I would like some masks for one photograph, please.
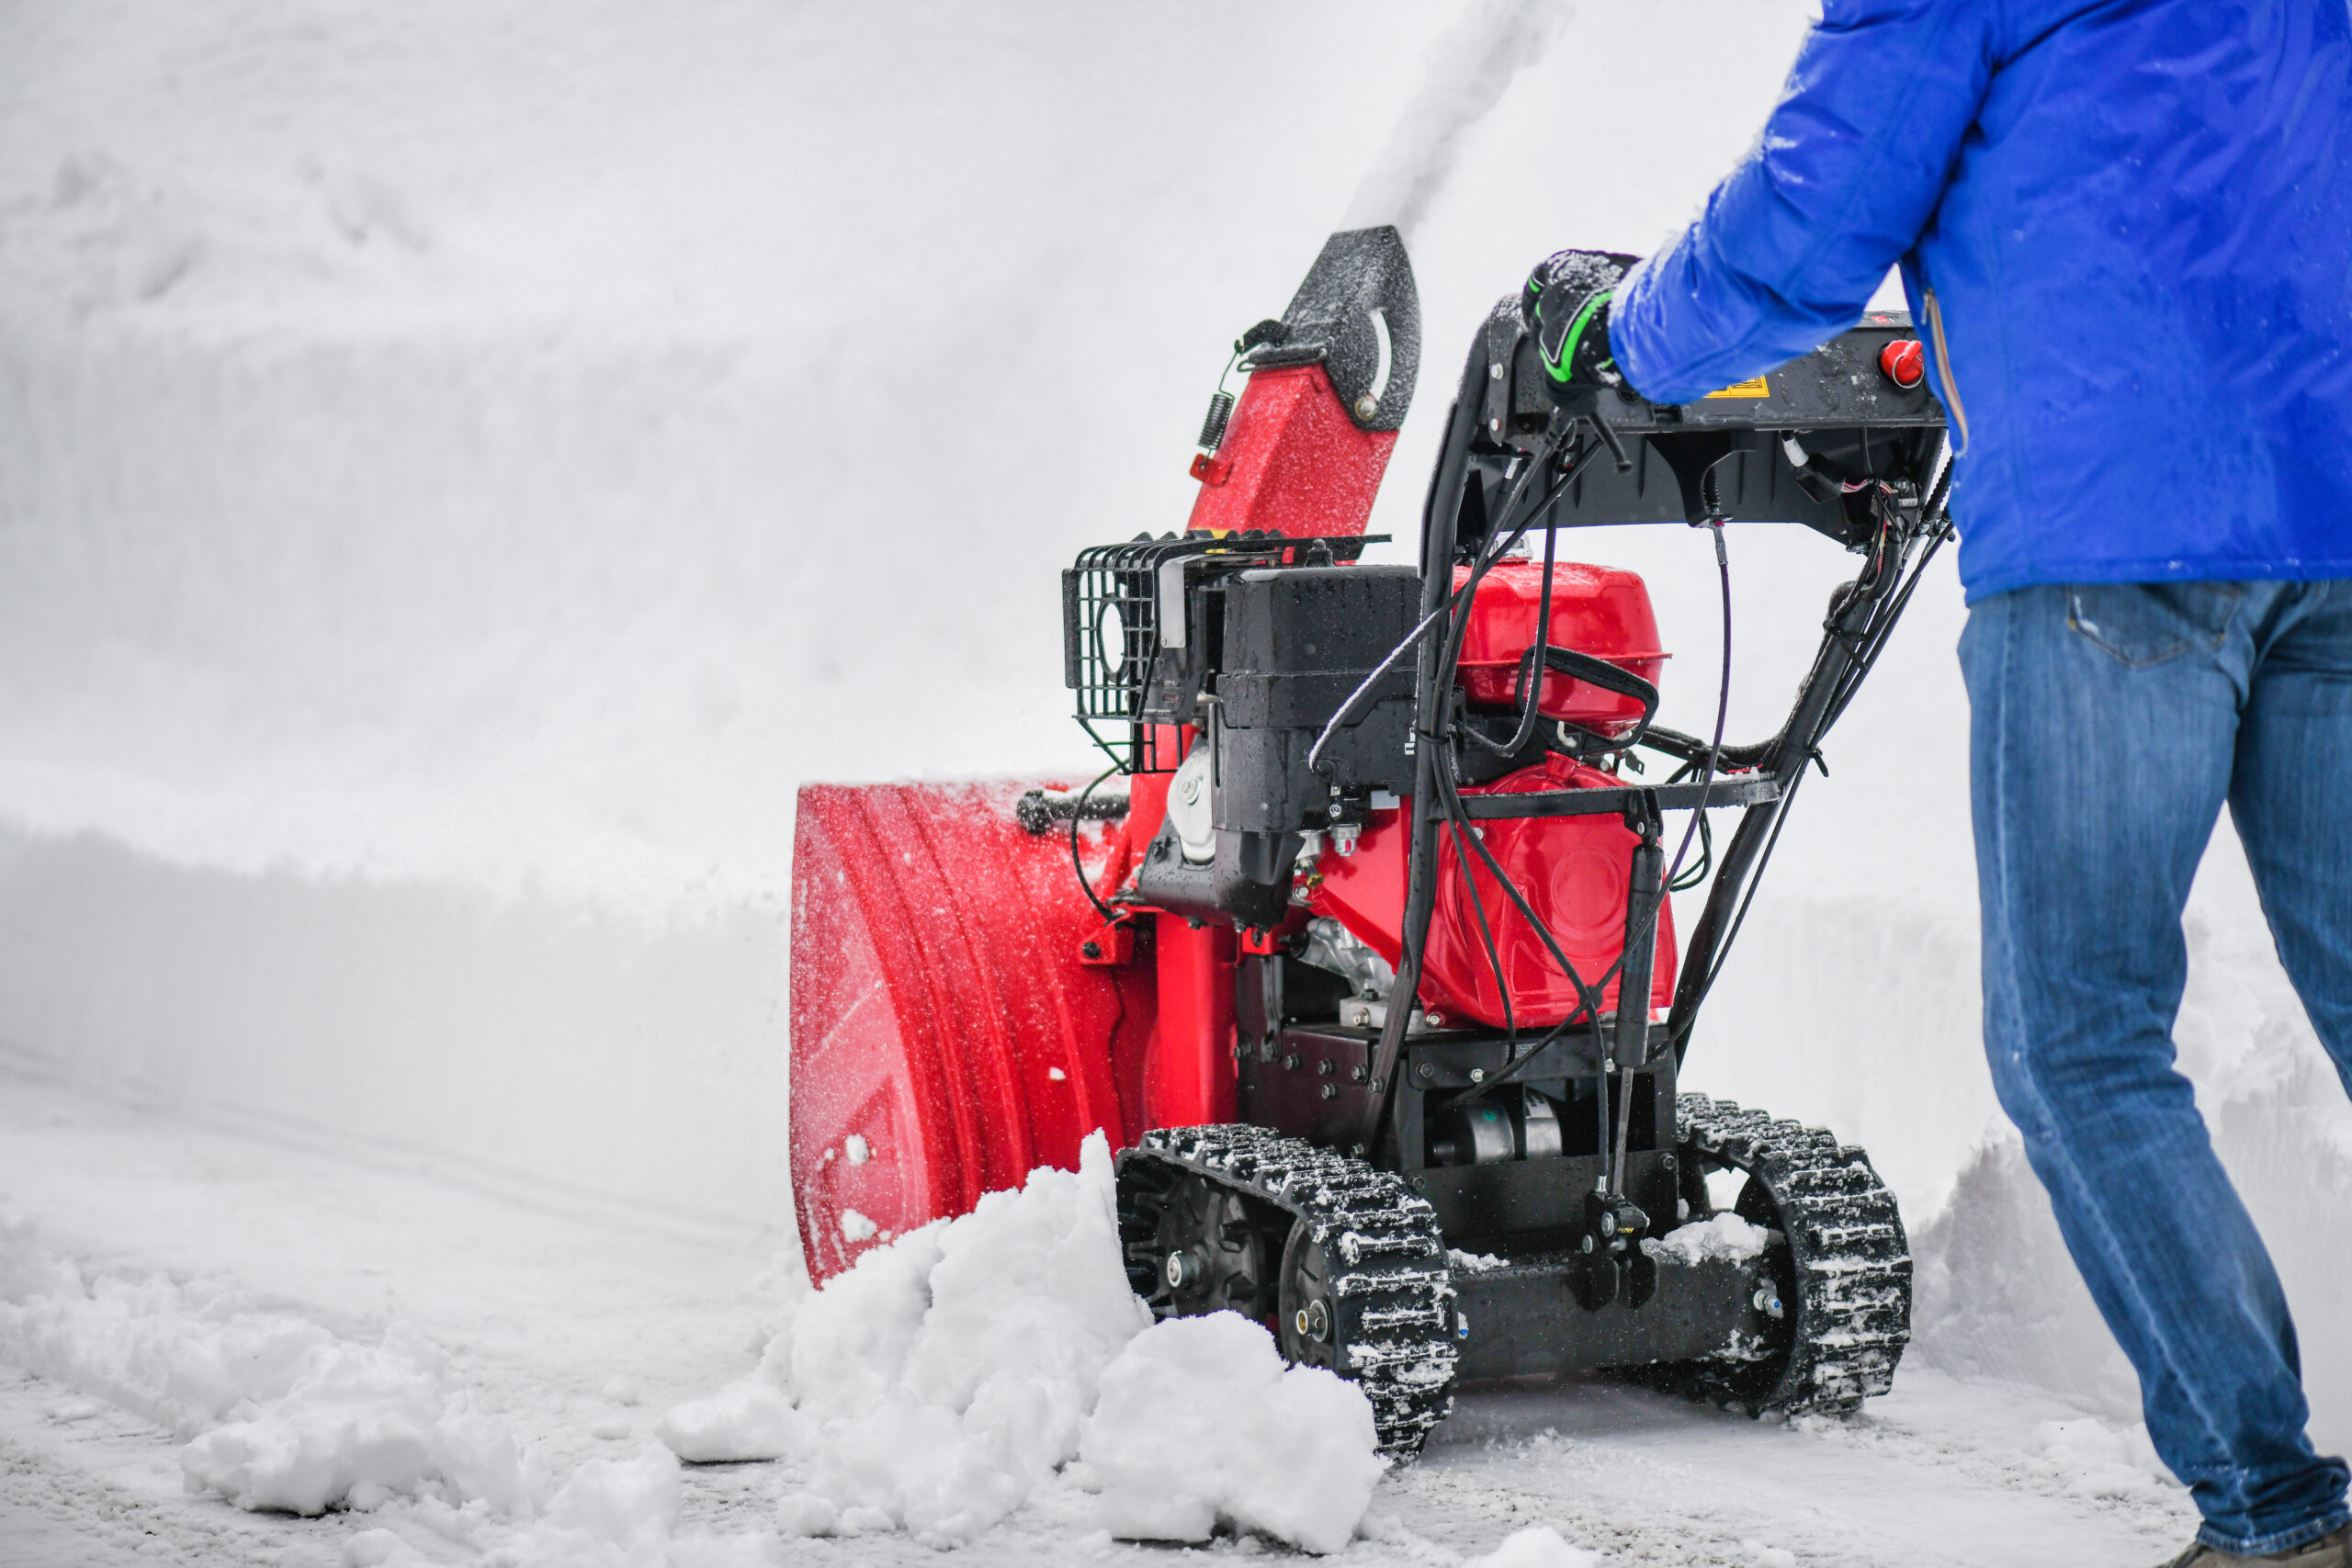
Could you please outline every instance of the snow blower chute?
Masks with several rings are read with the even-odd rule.
[[[1676,1089],[1696,1022],[1800,783],[1949,533],[1941,413],[1920,382],[1908,318],[1879,312],[1810,356],[1687,406],[1653,406],[1626,389],[1564,410],[1546,386],[1512,294],[1473,342],[1425,504],[1419,566],[1362,563],[1372,502],[1413,392],[1420,341],[1417,294],[1402,241],[1385,227],[1334,234],[1286,311],[1238,341],[1238,404],[1219,388],[1192,466],[1201,488],[1186,531],[1087,549],[1063,575],[1064,673],[1080,722],[1113,766],[1102,776],[973,786],[808,786],[798,798],[793,925],[791,1145],[803,1247],[819,1280],[877,1243],[1076,1154],[1098,1126],[1119,1146],[1119,1216],[1130,1278],[1162,1316],[1231,1309],[1268,1323],[1287,1356],[1359,1381],[1390,1452],[1414,1452],[1460,1382],[1601,1368],[1749,1412],[1842,1411],[1887,1388],[1907,1337],[1911,1265],[1896,1206],[1862,1152],[1819,1131]],[[1556,558],[1561,529],[1665,523],[1713,530],[1731,520],[1797,524],[1832,536],[1859,557],[1781,731],[1749,745],[1673,732],[1655,721],[1665,652],[1639,577]],[[1705,903],[1678,953],[1670,894],[1706,884]],[[1723,808],[1741,813],[1720,845],[1702,819]]]

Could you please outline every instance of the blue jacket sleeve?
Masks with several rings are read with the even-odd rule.
[[[1786,362],[1854,323],[1890,265],[1911,250],[1934,214],[1985,92],[1995,60],[1995,0],[1828,0],[1753,152],[1712,194],[1699,220],[1634,272],[1612,306],[1610,329],[1612,355],[1634,387],[1655,402],[1682,403]]]

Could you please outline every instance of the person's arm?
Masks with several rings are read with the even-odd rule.
[[[1616,365],[1634,389],[1656,402],[1682,403],[1786,362],[1854,323],[1891,265],[1909,251],[1933,216],[1985,92],[1996,57],[1996,0],[1827,0],[1755,150],[1713,193],[1701,218],[1673,243],[1636,266],[1618,290],[1607,329]]]

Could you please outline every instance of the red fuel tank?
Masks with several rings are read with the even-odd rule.
[[[1549,642],[1601,659],[1655,683],[1665,658],[1645,585],[1638,574],[1623,570],[1562,561],[1554,565]],[[1494,565],[1480,584],[1466,628],[1459,667],[1460,682],[1472,702],[1509,707],[1522,659],[1535,641],[1544,595],[1544,570],[1540,561],[1510,560]],[[1572,721],[1609,734],[1620,734],[1642,714],[1639,702],[1557,671],[1546,671],[1539,695],[1538,707],[1545,716]],[[1457,588],[1467,579],[1468,568],[1460,568],[1453,578]]]

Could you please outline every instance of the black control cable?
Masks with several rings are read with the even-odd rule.
[[[1878,605],[1860,634],[1860,652],[1813,735],[1809,753],[1840,715],[1883,649],[1891,633],[1939,548],[1955,532],[1946,507],[1952,469],[1948,457],[1922,510],[1925,547],[1906,570],[1897,558],[1896,570],[1903,574],[1897,590]],[[1726,965],[1728,956],[1751,908],[1806,772],[1800,766],[1781,799],[1770,832],[1749,876],[1727,934],[1717,946],[1706,977],[1686,1013],[1693,1020]]]
[[[1720,583],[1723,631],[1717,712],[1713,737],[1706,752],[1700,780],[1700,792],[1692,818],[1664,880],[1668,890],[1673,890],[1694,837],[1699,834],[1705,821],[1709,797],[1722,750],[1727,717],[1729,684],[1733,667],[1733,602],[1723,518],[1716,518],[1705,525],[1712,535]]]
[[[1114,761],[1113,766],[1098,775],[1081,790],[1073,805],[1069,838],[1069,849],[1073,868],[1081,889],[1107,924],[1115,924],[1119,918],[1097,894],[1083,868],[1080,851],[1080,829],[1084,818],[1086,802],[1097,787],[1120,770],[1120,764]]]

